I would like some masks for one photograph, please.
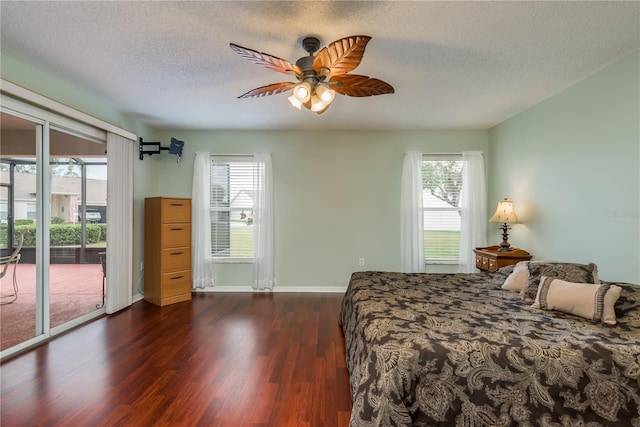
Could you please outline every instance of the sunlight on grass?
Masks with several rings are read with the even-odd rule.
[[[424,245],[425,259],[450,260],[456,260],[459,258],[460,236],[460,231],[434,231],[424,230]]]
[[[248,226],[244,228],[231,228],[231,236],[230,240],[231,252],[230,256],[233,258],[253,258],[253,227]]]

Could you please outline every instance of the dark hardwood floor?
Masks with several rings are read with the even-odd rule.
[[[160,308],[142,301],[113,316],[101,318],[11,360],[1,366],[1,393],[0,422],[2,426],[258,426],[348,426],[351,407],[342,333],[337,322],[342,294],[284,293],[212,293],[194,295],[194,300]]]

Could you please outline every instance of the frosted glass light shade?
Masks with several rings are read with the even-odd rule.
[[[295,107],[300,110],[303,104],[302,103],[295,95],[292,95],[288,97],[289,102]]]
[[[294,96],[302,103],[306,103],[310,99],[311,95],[311,85],[306,82],[302,82],[294,87],[293,92]]]
[[[332,102],[335,96],[335,91],[323,85],[318,85],[316,88],[316,93],[321,100],[326,104],[328,104]]]
[[[314,94],[311,98],[311,111],[316,112],[317,112],[325,108],[326,105],[319,96],[315,95]]]

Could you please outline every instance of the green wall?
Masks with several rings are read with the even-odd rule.
[[[504,197],[512,199],[522,224],[514,226],[510,239],[512,245],[528,250],[538,259],[596,263],[604,280],[640,283],[640,85],[639,54],[634,54],[495,127],[489,131],[490,153],[489,206],[494,209],[498,200]],[[488,241],[496,240],[491,234]]]
[[[446,153],[477,149],[487,153],[487,165],[489,188],[488,208],[492,211],[500,198],[512,198],[523,223],[513,227],[510,242],[531,252],[535,258],[597,263],[604,279],[640,283],[639,199],[640,195],[639,110],[639,55],[635,54],[489,130],[465,131],[304,132],[298,131],[159,131],[146,128],[135,118],[114,110],[105,98],[86,92],[73,83],[49,76],[2,54],[1,75],[6,79],[149,139],[167,142],[173,136],[186,141],[184,160],[178,165],[167,153],[134,161],[134,294],[138,292],[143,277],[139,269],[143,247],[143,198],[155,196],[190,196],[194,153],[199,150],[222,154],[250,154],[257,151],[269,151],[273,156],[276,217],[276,274],[279,287],[305,287],[309,289],[345,286],[360,257],[366,258],[365,269],[399,270],[399,191],[402,160],[405,150]],[[231,286],[249,286],[252,270],[246,265],[226,265],[217,269],[217,284]],[[488,224],[488,242],[497,243],[501,240],[496,224]]]
[[[144,162],[156,162],[158,166],[158,186],[155,195],[190,197],[195,151],[205,151],[215,154],[251,154],[255,152],[272,152],[274,186],[276,275],[278,288],[293,287],[313,289],[346,287],[351,273],[357,270],[399,270],[400,187],[402,164],[405,151],[410,150],[438,153],[460,152],[464,150],[488,150],[487,131],[381,131],[375,132],[353,131],[177,131],[155,131],[154,138],[168,142],[172,136],[185,141],[184,160],[178,165],[169,155],[146,157]],[[251,282],[251,265],[217,265],[216,270],[216,284],[223,286],[249,286]],[[293,110],[291,114],[300,114],[302,119],[314,120],[315,116]],[[359,267],[357,260],[365,257],[365,267]]]
[[[173,158],[165,153],[134,160],[134,296],[141,289],[143,276],[139,268],[143,252],[144,198],[156,196],[191,196],[194,152],[199,150],[222,154],[249,154],[259,151],[272,153],[274,170],[276,263],[277,287],[317,289],[345,287],[352,272],[359,269],[396,270],[400,268],[399,253],[399,192],[402,162],[405,150],[446,153],[488,149],[487,131],[396,131],[374,132],[346,131],[342,132],[260,131],[155,131],[143,125],[135,118],[114,110],[105,98],[82,89],[72,82],[48,75],[13,58],[2,55],[1,74],[3,78],[108,122],[133,132],[147,140],[159,140],[168,145],[171,135],[186,141],[183,161],[178,165]],[[250,265],[220,265],[216,272],[217,284],[223,286],[248,287],[251,283]],[[303,112],[291,111],[312,121],[316,116]],[[366,267],[358,267],[359,257],[365,258]],[[440,271],[431,266],[430,271]]]

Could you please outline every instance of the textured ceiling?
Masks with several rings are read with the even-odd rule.
[[[134,116],[155,128],[239,129],[486,129],[574,84],[602,68],[640,49],[640,2],[487,2],[307,1],[289,2],[245,1],[155,2],[129,1],[51,2],[1,1],[1,52],[52,75],[61,77],[100,97],[107,105]],[[307,34],[321,38],[322,46],[342,37],[359,34],[372,36],[362,61],[354,73],[372,76],[390,83],[396,89],[394,94],[365,98],[338,96],[324,115],[293,109],[282,94],[256,99],[236,99],[248,90],[290,78],[244,60],[228,47],[231,42],[295,62],[306,54],[299,44]]]

